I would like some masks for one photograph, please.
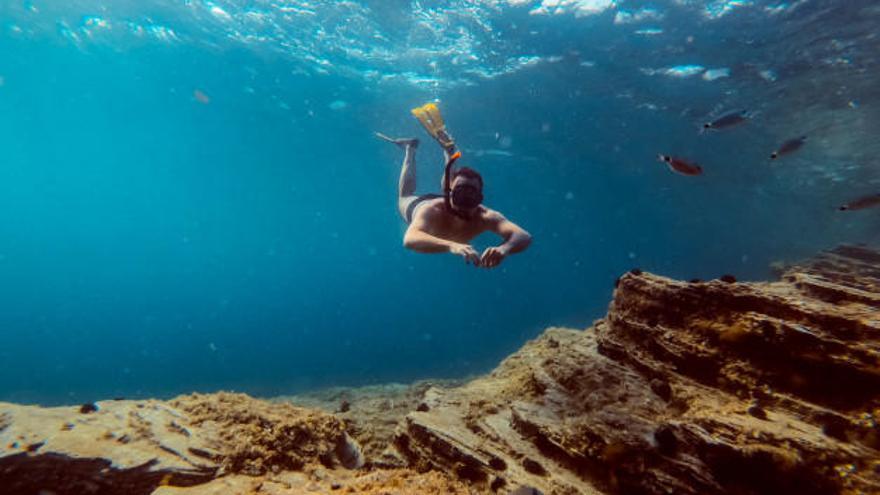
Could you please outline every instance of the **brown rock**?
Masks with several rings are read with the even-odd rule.
[[[767,416],[766,412],[763,408],[756,404],[752,404],[747,410],[748,414],[754,417],[759,419],[766,420]]]
[[[255,475],[301,469],[306,465],[323,461],[356,468],[363,464],[358,447],[346,435],[341,421],[326,413],[256,400],[244,395],[219,393],[181,397],[172,401],[103,401],[88,415],[81,415],[79,408],[63,407],[53,409],[0,403],[0,444],[7,446],[0,450],[0,473],[5,493],[39,493],[42,489],[63,493],[111,493],[148,494],[161,485],[188,486],[206,483],[221,474],[237,472]]]
[[[661,398],[666,401],[670,400],[672,396],[672,391],[671,387],[668,382],[656,378],[651,380],[650,384],[651,390]]]
[[[678,450],[678,440],[672,428],[667,425],[661,425],[654,433],[654,438],[657,443],[659,451],[664,455],[672,455]]]
[[[530,458],[525,458],[522,462],[523,468],[528,472],[540,476],[545,476],[547,473],[543,466],[538,462]]]

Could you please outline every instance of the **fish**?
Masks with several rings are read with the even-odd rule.
[[[843,205],[838,208],[840,211],[859,210],[877,206],[880,205],[880,193],[862,197]]]
[[[688,176],[697,176],[702,174],[703,170],[701,166],[695,163],[692,163],[680,158],[659,154],[658,156],[658,160],[666,163],[671,171]]]
[[[770,155],[770,159],[774,160],[781,156],[791,153],[801,148],[805,143],[807,139],[807,136],[800,136],[800,137],[789,140],[785,142],[775,151]]]
[[[751,112],[744,110],[737,110],[725,114],[710,122],[705,123],[703,126],[702,132],[713,130],[719,130],[735,126],[743,123],[752,117]]]
[[[484,150],[477,150],[473,152],[475,156],[479,157],[484,156],[494,156],[511,157],[515,155],[512,152],[504,150],[494,149],[488,149]]]
[[[209,96],[205,93],[198,89],[193,90],[193,96],[195,100],[202,104],[209,104],[211,100]]]

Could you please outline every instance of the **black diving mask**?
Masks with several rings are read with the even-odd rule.
[[[453,205],[457,208],[467,210],[475,208],[480,205],[483,200],[483,195],[479,188],[469,185],[461,185],[453,188],[451,192],[451,197]]]

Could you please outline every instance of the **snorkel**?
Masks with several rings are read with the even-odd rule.
[[[444,179],[444,202],[447,209],[449,211],[455,212],[452,207],[451,202],[451,172],[454,164],[461,156],[461,151],[457,151],[448,158],[445,166]]]

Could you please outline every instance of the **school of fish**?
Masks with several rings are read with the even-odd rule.
[[[700,134],[713,131],[719,131],[735,127],[745,123],[753,118],[754,114],[747,110],[734,110],[726,113],[710,121],[703,124],[700,130]],[[664,154],[658,154],[658,160],[666,164],[671,172],[686,176],[698,176],[703,174],[702,166],[688,159]],[[803,135],[785,141],[769,155],[769,160],[777,160],[784,156],[792,154],[803,148],[807,141],[807,136]],[[841,211],[849,211],[860,210],[880,206],[880,193],[859,197],[837,208]]]

